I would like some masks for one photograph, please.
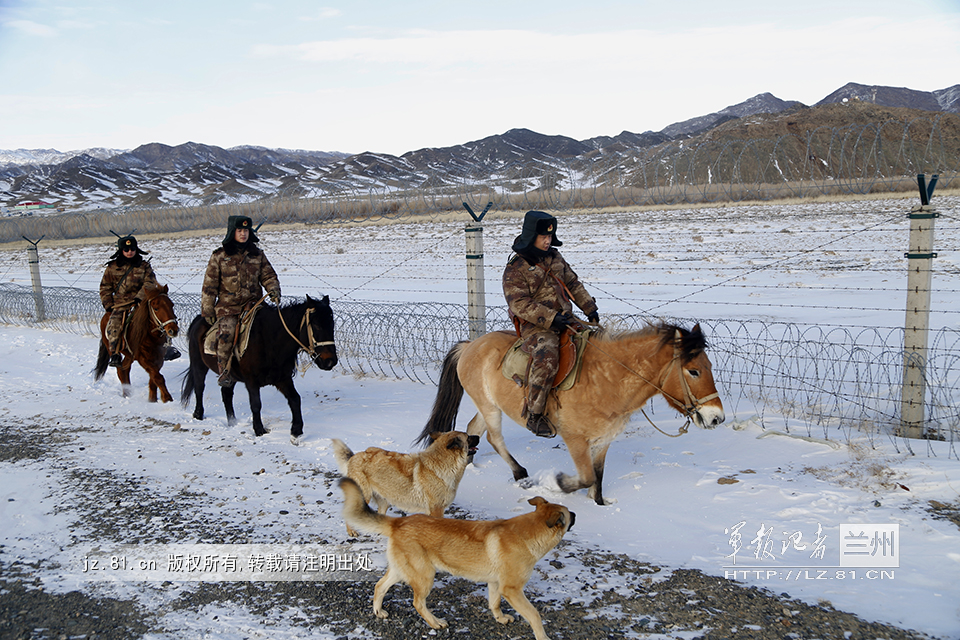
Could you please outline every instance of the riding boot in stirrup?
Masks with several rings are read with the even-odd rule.
[[[230,370],[227,370],[220,374],[217,381],[219,386],[224,387],[233,387],[236,381],[233,376]]]
[[[121,354],[115,353],[109,357],[108,366],[113,367],[117,367],[117,368],[121,366],[122,358]]]
[[[181,356],[181,352],[177,348],[172,345],[168,345],[165,352],[164,357],[164,361],[171,361],[176,359]]]
[[[552,438],[557,435],[556,428],[547,417],[542,414],[532,413],[527,418],[526,428],[539,437]]]

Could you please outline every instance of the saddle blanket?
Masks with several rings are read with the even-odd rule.
[[[250,328],[255,317],[260,307],[257,305],[251,310],[241,315],[239,326],[239,335],[235,344],[235,354],[238,359],[242,357],[249,343]],[[217,356],[217,347],[218,327],[220,322],[219,318],[207,331],[204,337],[203,345],[205,354],[213,356]]]
[[[519,338],[506,352],[501,363],[501,371],[506,378],[525,386],[527,381],[527,373],[530,356],[520,348],[525,339]],[[554,380],[554,388],[559,391],[568,390],[574,386],[578,380],[585,345],[589,337],[593,332],[590,328],[571,335],[571,340],[575,353],[571,359],[572,363],[568,360],[566,366],[570,368],[568,373],[560,380]],[[560,369],[557,375],[563,374],[565,361],[563,344],[561,344]]]

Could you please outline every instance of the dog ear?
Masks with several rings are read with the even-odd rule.
[[[539,496],[534,497],[528,500],[528,503],[534,506],[537,506],[541,504],[546,504],[547,502],[545,499]]]
[[[564,512],[560,509],[556,509],[546,520],[546,526],[549,528],[554,528],[558,526],[563,527],[565,523],[565,516]]]
[[[443,432],[431,432],[429,435],[431,441],[435,441],[439,438],[445,433]]]

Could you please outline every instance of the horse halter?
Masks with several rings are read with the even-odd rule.
[[[671,434],[662,430],[653,422],[641,407],[640,411],[652,426],[658,431],[670,437],[677,437],[687,433],[693,415],[698,412],[706,402],[719,397],[719,393],[716,392],[698,399],[693,393],[683,374],[681,363],[681,352],[675,340],[673,358],[663,369],[664,373],[661,377],[659,384],[652,382],[639,373],[598,346],[594,341],[590,340],[590,344],[651,386],[657,389],[661,395],[683,407],[686,422],[680,428],[677,434]],[[675,364],[677,370],[684,396],[683,401],[676,398],[663,389],[663,382]]]
[[[676,344],[674,346],[674,356],[667,368],[668,370],[661,380],[665,378],[671,368],[675,365],[680,379],[684,397],[682,404],[684,411],[684,415],[690,420],[693,415],[698,412],[708,401],[719,398],[719,393],[715,392],[701,398],[696,397],[693,393],[683,373],[682,366],[680,365],[681,357],[680,351]],[[669,395],[662,389],[662,383],[660,390],[663,395],[667,396]],[[668,396],[676,402],[680,404],[678,399]]]
[[[147,302],[150,311],[150,315],[152,319],[156,324],[158,328],[161,332],[166,332],[167,325],[173,324],[177,324],[177,319],[175,313],[171,319],[163,322],[159,317],[153,305]]]
[[[307,339],[309,346],[303,344],[298,337],[290,330],[286,324],[282,314],[278,308],[278,314],[285,329],[292,339],[312,358],[317,358],[316,351],[318,347],[329,346],[335,346],[335,341],[317,341],[315,335],[313,326],[310,320],[310,318],[315,309],[309,307],[305,312],[300,324],[299,330],[303,330],[306,325]]]

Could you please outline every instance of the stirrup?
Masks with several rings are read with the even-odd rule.
[[[108,366],[115,367],[119,368],[122,363],[122,355],[118,353],[115,353],[110,356],[108,363]]]
[[[171,345],[167,347],[164,356],[164,361],[171,361],[177,359],[181,356],[181,352],[175,347]]]
[[[542,414],[531,413],[527,418],[526,428],[539,437],[552,438],[557,435],[556,428],[548,418]]]
[[[235,385],[236,381],[229,369],[219,375],[217,382],[220,387],[230,388]]]

